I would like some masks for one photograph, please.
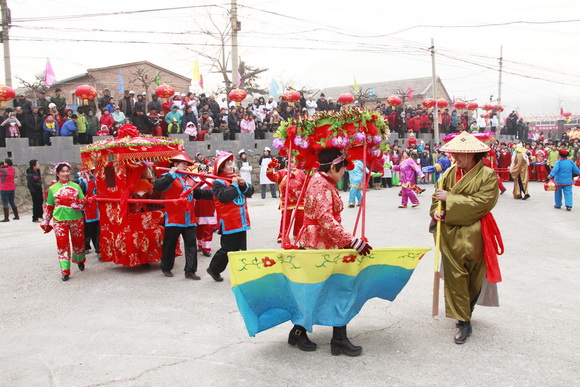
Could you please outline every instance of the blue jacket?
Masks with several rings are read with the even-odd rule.
[[[55,133],[52,133],[52,130],[47,128],[45,119],[43,122],[43,130],[50,133],[54,135],[56,135],[58,134],[60,129],[58,123],[59,122],[54,121],[55,127]]]
[[[554,178],[556,184],[573,184],[573,174],[580,175],[580,168],[574,164],[573,160],[567,159],[561,159],[557,160],[549,176]]]
[[[71,119],[69,119],[64,123],[60,129],[60,134],[58,134],[59,131],[57,130],[57,135],[64,136],[72,136],[74,132],[76,132],[78,129],[75,122]]]

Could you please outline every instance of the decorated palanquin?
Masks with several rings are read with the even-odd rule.
[[[100,244],[102,260],[106,262],[111,261],[121,265],[133,267],[138,265],[160,261],[162,244],[164,234],[163,217],[163,201],[157,198],[150,182],[152,175],[151,170],[154,165],[167,164],[167,159],[183,152],[183,141],[169,138],[145,136],[140,134],[133,125],[125,125],[120,128],[118,137],[94,143],[81,149],[81,160],[85,169],[93,169],[93,174],[97,181],[97,199],[100,216]]]

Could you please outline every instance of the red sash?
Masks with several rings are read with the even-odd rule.
[[[486,263],[486,277],[490,283],[497,283],[502,281],[497,255],[502,255],[504,251],[503,241],[500,232],[493,216],[490,212],[480,219],[484,246],[484,255]]]

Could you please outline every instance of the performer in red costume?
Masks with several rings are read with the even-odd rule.
[[[217,282],[224,281],[220,274],[224,271],[228,263],[227,253],[231,251],[239,251],[246,250],[247,243],[246,236],[246,231],[250,229],[250,221],[246,202],[246,198],[251,197],[254,191],[253,187],[238,176],[234,174],[234,156],[230,153],[224,152],[216,158],[214,166],[214,175],[225,179],[216,179],[213,184],[214,203],[216,208],[221,239],[221,247],[214,255],[207,270],[208,274]]]
[[[506,189],[501,178],[499,173],[497,171],[498,165],[497,160],[496,153],[494,149],[492,149],[482,160],[482,161],[485,166],[495,170],[496,172],[497,177],[498,181],[498,185],[500,192],[500,194],[503,194],[506,190]]]
[[[200,199],[195,202],[195,215],[198,221],[196,231],[198,247],[198,251],[201,251],[204,256],[209,257],[211,256],[211,250],[213,235],[213,233],[217,225],[217,219],[214,201],[213,198],[211,200],[207,199]],[[196,163],[198,173],[207,173],[208,166],[205,164]],[[208,183],[204,183],[201,188],[211,189],[211,187]]]
[[[511,153],[506,144],[502,142],[500,145],[502,147],[499,153],[498,160],[498,168],[502,170],[499,172],[500,178],[504,181],[510,181],[510,176],[509,169],[511,162]]]
[[[546,150],[541,147],[538,147],[535,152],[536,161],[535,162],[535,167],[537,176],[537,180],[541,182],[545,181],[547,176],[546,165],[548,155]]]
[[[304,184],[307,178],[306,174],[302,170],[296,169],[292,163],[290,177],[288,180],[288,170],[287,168],[276,171],[274,170],[280,168],[280,163],[275,159],[268,164],[268,168],[266,172],[267,177],[278,185],[280,192],[280,202],[279,209],[281,213],[280,227],[277,239],[278,244],[282,242],[282,232],[284,224],[284,212],[286,212],[286,230],[290,225],[291,218],[294,210],[296,211],[295,221],[293,231],[293,237],[296,239],[303,223],[304,211],[304,199],[297,203],[302,190],[305,189]],[[286,191],[286,184],[289,184],[287,208],[284,208]]]
[[[166,277],[173,277],[172,271],[176,254],[176,247],[179,236],[183,235],[185,254],[185,278],[196,280],[201,278],[196,275],[197,267],[196,234],[197,221],[194,211],[195,199],[213,199],[212,191],[208,189],[194,188],[196,184],[191,176],[179,173],[181,171],[186,171],[188,167],[194,164],[187,154],[181,154],[170,159],[173,164],[171,170],[153,182],[155,190],[162,192],[165,199],[174,199],[174,202],[165,204],[165,231],[162,250],[161,270]]]
[[[298,245],[305,249],[333,249],[352,248],[357,250],[362,255],[367,255],[372,249],[364,239],[356,238],[345,230],[341,223],[341,213],[344,207],[342,200],[336,187],[336,183],[342,179],[347,163],[341,151],[335,148],[327,148],[320,151],[319,156],[320,167],[318,171],[312,178],[306,191],[304,206],[304,225],[298,240]],[[333,327],[333,336],[331,342],[331,354],[336,355],[343,353],[349,356],[359,356],[362,352],[362,347],[353,345],[348,338],[346,325],[341,327]],[[317,345],[308,338],[305,328],[295,324],[289,334],[288,343],[292,345],[297,345],[300,350],[307,351],[312,351],[316,350]]]

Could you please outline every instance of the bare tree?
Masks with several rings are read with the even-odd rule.
[[[149,90],[151,86],[155,84],[158,78],[161,84],[162,72],[158,72],[157,74],[150,74],[148,70],[144,67],[138,67],[128,73],[133,77],[127,81],[131,84],[141,88],[145,89],[146,96],[145,100],[147,100],[149,95]],[[166,82],[170,82],[170,80],[166,80]]]
[[[244,89],[250,94],[255,93],[264,94],[268,92],[264,89],[259,87],[257,83],[258,75],[268,70],[267,68],[261,68],[250,66],[240,59],[238,72],[240,77],[238,86],[238,80],[231,80],[230,53],[227,47],[230,37],[231,27],[230,22],[224,27],[220,27],[214,20],[210,13],[207,18],[213,27],[211,28],[200,27],[202,32],[210,39],[214,42],[217,42],[217,50],[211,50],[207,44],[204,49],[200,50],[189,48],[190,50],[207,59],[211,62],[211,72],[222,74],[224,87],[218,90],[227,93],[234,88],[237,87]]]
[[[366,103],[377,99],[377,97],[375,94],[371,93],[371,88],[368,88],[364,89],[360,88],[358,92],[354,91],[354,87],[352,90],[353,91],[353,95],[358,103],[360,107],[365,107]]]
[[[36,77],[35,82],[30,82],[26,81],[17,75],[16,78],[20,83],[21,87],[25,88],[26,90],[25,94],[31,94],[35,96],[37,96],[38,92],[42,90],[46,90],[46,87],[43,79],[37,78]]]

